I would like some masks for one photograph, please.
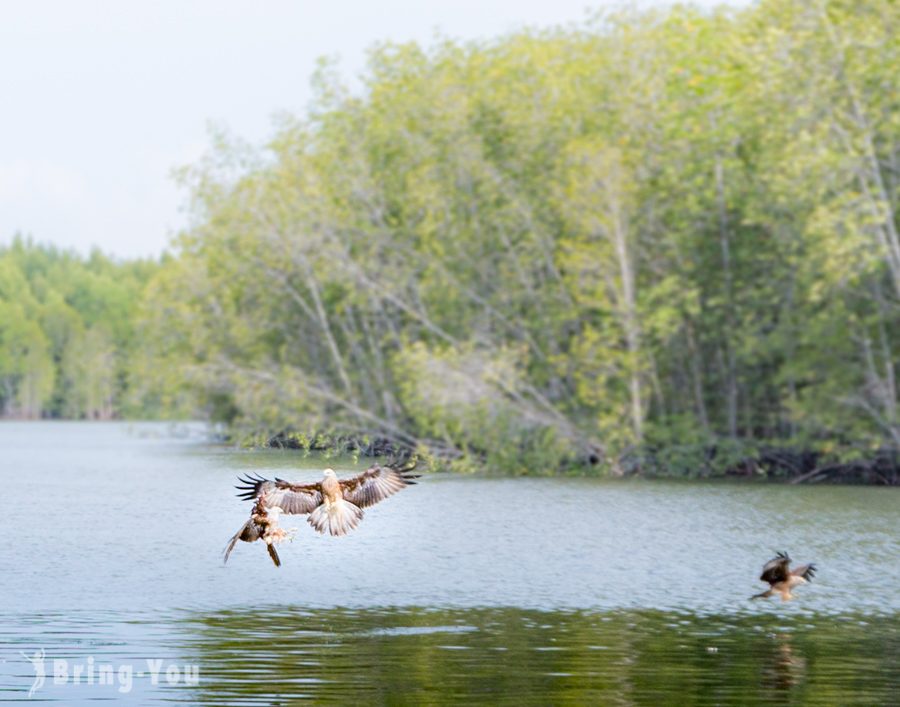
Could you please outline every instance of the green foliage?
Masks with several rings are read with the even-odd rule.
[[[7,417],[27,418],[56,417],[106,419],[122,414],[127,394],[129,362],[138,346],[134,333],[135,310],[147,280],[157,266],[148,262],[116,263],[96,251],[86,259],[17,237],[9,247],[0,248],[0,415]],[[141,411],[132,409],[129,413],[139,415]]]
[[[285,121],[263,154],[220,138],[211,156],[183,175],[195,203],[196,225],[150,285],[141,323],[151,344],[144,377],[165,409],[188,388],[210,412],[253,434],[295,429],[385,438],[466,469],[555,470],[585,461],[620,474],[653,460],[687,475],[717,474],[749,457],[764,440],[845,450],[900,446],[894,352],[900,344],[900,246],[897,235],[900,157],[898,7],[882,0],[812,4],[771,0],[738,12],[673,9],[664,12],[606,14],[579,28],[512,35],[478,45],[442,41],[429,51],[412,44],[379,46],[372,51],[362,94],[353,96],[328,65],[316,77],[318,103],[304,120]]]
[[[249,440],[285,432],[388,440],[463,469],[557,470],[590,461],[591,468],[622,473],[655,460],[686,475],[716,475],[766,444],[784,443],[839,455],[900,448],[895,353],[900,345],[900,6],[886,0],[808,3],[768,0],[739,11],[701,11],[682,7],[649,13],[604,14],[580,27],[515,34],[482,43],[439,42],[429,51],[412,44],[376,46],[358,95],[343,85],[333,67],[324,64],[315,79],[317,102],[306,117],[283,120],[265,150],[256,150],[217,134],[211,154],[181,175],[194,209],[193,225],[161,267],[110,263],[97,254],[76,267],[70,257],[14,246],[0,261],[0,290],[6,298],[0,367],[6,406],[85,415],[112,399],[112,408],[166,417],[200,411]],[[92,379],[86,370],[109,360],[117,375]]]

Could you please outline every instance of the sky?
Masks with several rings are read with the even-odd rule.
[[[437,34],[462,39],[488,38],[526,27],[545,27],[583,20],[589,10],[611,4],[596,0],[260,0],[158,0],[139,2],[112,0],[0,0],[0,244],[8,243],[16,233],[84,253],[95,247],[118,257],[158,256],[186,223],[186,195],[170,176],[174,168],[195,162],[207,149],[210,124],[252,143],[261,144],[273,133],[273,117],[284,112],[303,114],[311,96],[309,82],[320,56],[338,58],[341,73],[351,79],[364,69],[366,49],[381,41],[415,41],[428,46]],[[697,0],[694,4],[709,6],[720,2]],[[646,0],[639,5],[665,4]]]

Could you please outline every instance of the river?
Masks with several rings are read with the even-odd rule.
[[[0,423],[0,468],[5,536],[0,558],[0,703],[40,699],[68,705],[113,698],[127,703],[284,704],[303,699],[343,701],[665,704],[875,704],[896,701],[900,685],[900,488],[539,478],[427,475],[418,484],[368,510],[359,528],[344,538],[318,537],[300,517],[283,519],[282,526],[298,528],[293,542],[279,546],[283,567],[274,568],[261,544],[239,544],[226,566],[221,558],[222,547],[247,516],[250,505],[235,498],[235,477],[244,472],[302,480],[318,479],[325,465],[347,474],[366,465],[285,451],[243,451],[208,443],[197,425],[102,423]],[[747,600],[765,586],[757,581],[761,566],[777,549],[819,566],[818,576],[790,602]]]

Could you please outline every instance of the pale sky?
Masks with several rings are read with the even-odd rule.
[[[9,242],[15,232],[86,253],[95,245],[107,253],[125,257],[160,254],[186,221],[182,208],[185,198],[170,176],[171,168],[195,161],[208,146],[207,127],[211,122],[248,141],[260,144],[273,133],[272,116],[282,112],[303,113],[310,97],[309,82],[319,56],[338,57],[342,74],[350,78],[364,69],[365,49],[380,41],[417,41],[427,46],[436,34],[463,39],[488,38],[527,26],[545,27],[582,20],[589,9],[604,6],[603,0],[259,0],[0,0],[0,244]],[[693,4],[709,6],[722,2],[699,0]],[[663,4],[647,0],[639,5]]]

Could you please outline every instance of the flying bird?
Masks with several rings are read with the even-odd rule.
[[[224,563],[226,563],[238,540],[251,543],[261,539],[266,544],[268,553],[276,566],[280,566],[281,562],[274,545],[293,537],[293,532],[284,530],[278,526],[279,517],[283,512],[281,508],[277,506],[267,508],[260,498],[253,506],[250,517],[229,541],[224,552]]]
[[[784,552],[778,552],[775,558],[765,564],[760,579],[770,585],[769,589],[751,597],[751,599],[766,598],[779,594],[784,602],[793,599],[792,589],[800,585],[808,583],[814,577],[816,570],[815,565],[811,563],[790,569],[791,558]]]
[[[238,496],[245,500],[255,500],[255,508],[269,511],[277,507],[285,514],[309,514],[308,522],[319,533],[327,532],[335,536],[342,536],[358,526],[364,515],[362,509],[373,505],[412,484],[420,476],[410,473],[417,465],[414,461],[403,466],[374,465],[359,475],[345,479],[338,479],[333,469],[326,469],[322,480],[314,483],[296,484],[277,478],[273,482],[259,476],[239,478]]]

